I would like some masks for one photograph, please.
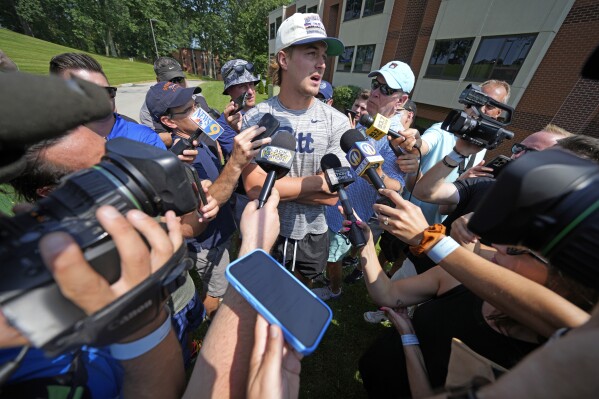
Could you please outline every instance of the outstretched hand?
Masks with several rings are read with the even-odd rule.
[[[297,398],[299,393],[301,365],[302,355],[297,352],[284,342],[282,331],[278,325],[271,325],[259,314],[256,321],[254,337],[254,346],[250,361],[250,368],[248,378],[247,397],[251,399],[288,399]]]
[[[396,206],[395,208],[380,204],[373,204],[374,211],[378,216],[379,226],[409,245],[418,245],[422,240],[422,233],[429,225],[419,207],[403,199],[397,192],[387,189],[380,189],[379,193],[384,196],[388,197]]]

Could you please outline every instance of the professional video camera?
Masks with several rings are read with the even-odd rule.
[[[475,115],[471,116],[463,110],[453,109],[448,115],[442,124],[442,129],[446,130],[465,140],[484,148],[489,149],[494,149],[505,139],[513,139],[514,133],[503,128],[511,123],[514,110],[513,108],[497,101],[482,92],[481,88],[476,85],[469,84],[459,97],[459,102],[469,107]],[[504,111],[502,117],[502,122],[494,119],[481,112],[481,107],[486,105],[496,107]]]
[[[120,279],[120,259],[112,239],[95,218],[95,212],[101,205],[111,205],[123,213],[135,208],[153,216],[162,215],[170,209],[179,215],[194,211],[198,206],[198,196],[192,186],[193,176],[186,165],[173,154],[145,144],[119,138],[106,143],[106,154],[98,165],[69,175],[49,196],[39,201],[31,211],[9,218],[0,218],[0,304],[7,319],[37,347],[42,347],[48,355],[54,355],[84,344],[100,345],[114,342],[136,330],[154,317],[160,309],[159,305],[169,291],[176,289],[187,266],[185,246],[181,247],[164,267],[108,307],[89,317],[80,309],[63,297],[41,258],[38,247],[41,237],[51,232],[63,231],[73,236],[90,265],[111,284]]]

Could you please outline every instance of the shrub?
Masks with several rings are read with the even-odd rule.
[[[342,112],[347,108],[349,109],[352,107],[354,100],[361,90],[361,88],[357,86],[350,85],[348,86],[339,86],[334,88],[333,99],[333,103],[334,107]]]

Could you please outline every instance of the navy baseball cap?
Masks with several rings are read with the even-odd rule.
[[[193,95],[201,92],[201,87],[195,87],[185,88],[175,83],[170,82],[166,82],[160,82],[151,87],[146,96],[146,102],[150,113],[153,119],[157,122],[159,122],[161,116],[165,115],[168,109],[178,107],[184,105],[191,100]]]
[[[330,100],[333,96],[333,88],[331,84],[328,81],[322,80],[320,84],[319,90],[319,94],[323,96],[325,100]]]

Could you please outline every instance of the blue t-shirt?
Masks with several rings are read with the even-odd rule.
[[[214,220],[209,223],[205,231],[200,235],[191,239],[186,239],[188,249],[193,252],[199,252],[203,249],[210,249],[215,247],[226,241],[233,234],[236,229],[233,213],[229,201],[220,208],[218,213]],[[201,144],[197,147],[198,154],[193,164],[198,173],[199,179],[207,179],[213,182],[218,178],[222,167],[219,161],[209,149],[205,145]]]
[[[358,216],[364,221],[368,221],[374,212],[372,207],[378,197],[378,194],[374,187],[363,178],[356,175],[352,169],[352,174],[355,181],[345,188],[351,205]],[[403,187],[405,184],[404,178],[405,174],[401,171],[395,162],[397,158],[389,145],[386,137],[376,141],[368,136],[368,141],[373,145],[380,155],[384,158],[384,162],[382,166],[383,172],[389,177],[399,181]],[[327,206],[326,213],[326,220],[329,227],[333,232],[339,232],[342,226],[343,218],[337,207],[341,203],[339,202],[334,206]],[[395,131],[403,130],[400,120],[401,115],[397,115],[391,119],[391,124],[390,128]],[[356,127],[364,134],[365,129],[361,124]]]
[[[448,154],[452,151],[457,141],[457,136],[440,128],[443,123],[435,123],[422,134],[422,140],[427,142],[430,151],[422,157],[421,166],[421,172],[424,174]],[[446,215],[441,215],[438,210],[440,205],[420,201],[412,195],[411,202],[420,207],[429,224],[441,223],[445,219]],[[458,168],[454,168],[446,178],[445,182],[453,182],[459,177],[458,172]],[[483,150],[475,155],[475,159],[473,165],[477,165],[484,157],[486,150]],[[410,192],[404,191],[404,198],[408,199],[409,193]],[[467,165],[470,159],[469,157],[466,161]]]
[[[229,158],[233,150],[233,141],[237,133],[234,129],[230,127],[228,123],[226,122],[224,113],[220,115],[220,116],[217,122],[224,129],[223,133],[219,136],[217,140],[220,145],[222,153],[225,159]],[[244,110],[240,111],[241,115],[244,115]]]
[[[93,398],[103,399],[120,397],[123,384],[124,371],[120,362],[111,357],[106,347],[101,349],[82,346],[80,358],[83,363],[87,377],[87,382],[81,380],[80,384],[87,386]],[[46,358],[40,349],[31,348],[21,364],[10,378],[6,385],[24,383],[23,388],[32,391],[36,383],[26,381],[42,378],[48,378],[67,374],[71,369],[71,364],[73,360],[73,353],[69,353],[53,358]],[[0,365],[15,359],[21,348],[0,349]]]
[[[119,114],[115,114],[115,123],[110,133],[107,137],[107,141],[119,137],[124,137],[136,141],[152,145],[159,148],[166,150],[166,147],[156,132],[146,126],[124,120]]]

